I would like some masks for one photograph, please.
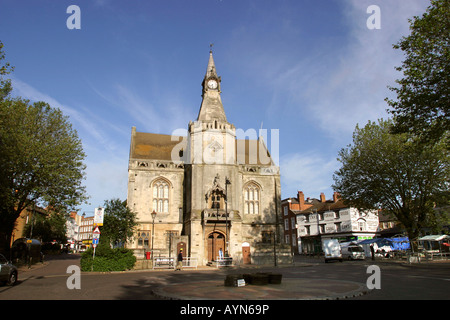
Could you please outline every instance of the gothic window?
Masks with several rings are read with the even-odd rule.
[[[224,195],[222,191],[218,190],[214,190],[211,194],[210,199],[210,208],[213,209],[223,209],[224,207]]]
[[[164,180],[159,180],[154,183],[152,187],[153,191],[153,210],[154,210],[159,213],[168,213],[169,211],[169,184]]]
[[[259,214],[260,192],[260,188],[254,183],[249,183],[244,189],[244,213],[247,214]]]
[[[213,194],[212,197],[212,208],[215,209],[219,208],[220,210],[220,195],[218,194]]]
[[[150,233],[151,232],[143,230],[145,231],[139,231],[138,234],[138,246],[140,247],[144,246],[145,247],[149,247],[149,241]]]

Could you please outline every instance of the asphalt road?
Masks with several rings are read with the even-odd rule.
[[[38,265],[29,270],[21,270],[18,284],[12,287],[0,286],[0,300],[154,300],[160,299],[152,293],[154,288],[176,283],[192,283],[197,281],[214,280],[219,280],[223,281],[227,273],[236,273],[236,270],[224,269],[169,271],[144,271],[101,273],[81,273],[79,284],[81,289],[69,289],[68,285],[76,283],[69,279],[73,274],[67,270],[69,266],[79,266],[79,255],[62,255],[49,260],[43,265]],[[374,262],[379,266],[380,276],[379,281],[380,289],[373,289],[367,294],[351,299],[360,300],[450,300],[450,262],[443,263],[423,264],[411,266],[403,264],[387,262]],[[283,278],[324,279],[350,281],[366,284],[372,273],[368,273],[368,267],[373,264],[371,260],[361,261],[350,261],[326,263],[319,259],[309,258],[296,258],[295,266],[268,267],[255,269],[256,272],[275,271],[283,274]]]

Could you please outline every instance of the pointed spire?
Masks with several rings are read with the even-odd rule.
[[[214,61],[213,56],[212,50],[212,46],[211,44],[210,54],[207,69],[205,77],[207,79],[211,77],[215,77],[218,78],[218,77]]]
[[[208,64],[205,77],[202,84],[203,88],[203,98],[199,112],[197,120],[200,121],[212,121],[217,120],[223,122],[227,122],[226,116],[224,110],[221,100],[220,93],[220,83],[221,79],[217,74],[213,57],[212,49],[212,45],[210,45],[210,51]],[[215,86],[214,84],[209,88],[207,82],[213,78],[215,81]]]

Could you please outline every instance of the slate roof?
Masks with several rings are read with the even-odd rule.
[[[133,131],[131,140],[130,159],[164,160],[171,161],[172,159],[172,152],[176,146],[179,150],[175,150],[175,155],[179,155],[178,151],[182,149],[185,153],[187,149],[187,142],[182,140],[187,138],[186,137],[161,134],[138,132]],[[236,157],[238,164],[259,165],[272,165],[272,160],[265,144],[257,140],[244,140],[238,139],[235,144],[236,150]]]

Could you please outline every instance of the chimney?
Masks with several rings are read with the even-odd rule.
[[[320,194],[320,201],[324,203],[325,201],[326,203],[325,194],[323,192]]]
[[[298,196],[297,196],[299,204],[300,204],[300,206],[304,204],[305,200],[304,195],[302,191],[298,191]]]
[[[340,196],[338,192],[334,192],[333,197],[333,202],[335,203],[339,200]]]

